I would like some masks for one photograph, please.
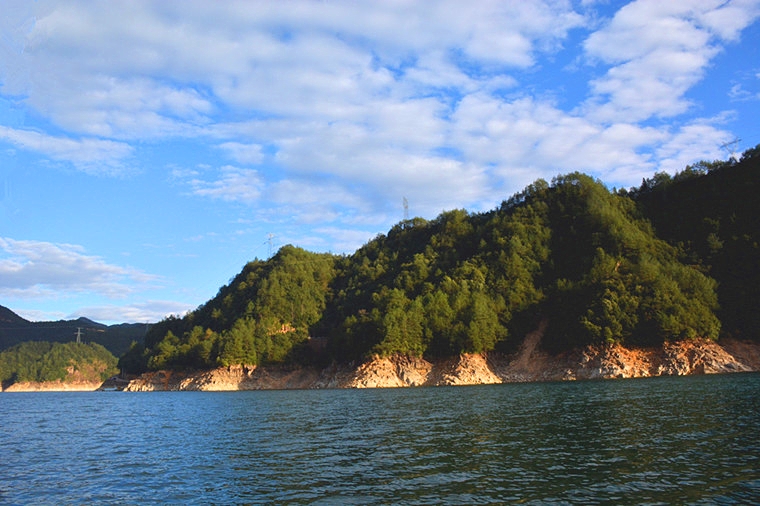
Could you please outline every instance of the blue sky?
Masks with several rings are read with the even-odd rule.
[[[270,248],[290,243],[310,250],[350,253],[403,218],[406,197],[410,215],[430,219],[447,209],[489,210],[534,180],[578,170],[598,177],[610,186],[630,187],[659,170],[673,173],[698,160],[728,159],[730,147],[740,152],[760,142],[760,0],[609,1],[286,1],[281,2],[143,1],[4,1],[0,5],[0,303],[33,321],[85,316],[106,323],[155,321],[168,314],[180,314],[207,301],[252,258],[267,258]]]

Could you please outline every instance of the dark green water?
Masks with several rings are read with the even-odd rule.
[[[760,374],[633,380],[387,390],[280,391],[220,393],[54,393],[0,394],[0,504],[618,504],[759,504],[760,498]]]

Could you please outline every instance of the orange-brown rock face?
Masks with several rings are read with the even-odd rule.
[[[662,346],[649,348],[628,348],[618,345],[593,346],[553,356],[541,350],[539,345],[545,328],[544,323],[526,337],[518,352],[509,356],[494,354],[467,354],[431,362],[422,358],[401,356],[377,357],[356,366],[352,364],[333,365],[321,370],[314,368],[236,366],[189,374],[181,374],[163,371],[146,374],[130,383],[126,390],[137,391],[166,390],[233,390],[335,388],[387,388],[421,386],[466,385],[542,381],[648,377],[652,376],[726,373],[760,370],[760,344],[727,340],[721,344],[703,339],[666,343]]]

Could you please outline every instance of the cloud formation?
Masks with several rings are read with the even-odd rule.
[[[190,310],[195,309],[191,305],[172,301],[148,300],[144,302],[124,305],[86,306],[67,316],[66,319],[74,319],[84,317],[100,322],[154,323],[170,316],[182,317]]]
[[[742,29],[753,22],[758,15],[758,4],[751,2],[725,2],[720,0],[665,2],[654,0],[639,0],[621,8],[606,26],[590,35],[584,45],[588,57],[611,66],[604,76],[591,82],[593,93],[601,102],[593,115],[603,121],[640,121],[655,116],[669,117],[684,113],[692,104],[684,97],[689,89],[701,79],[712,58],[721,50],[722,44],[734,40]]]
[[[26,298],[64,297],[68,294],[80,292],[93,292],[112,299],[122,298],[134,291],[136,286],[144,286],[156,278],[136,269],[109,264],[99,257],[87,255],[82,246],[5,238],[0,237],[0,293],[3,297]]]
[[[253,203],[258,199],[261,193],[262,181],[256,170],[239,168],[232,166],[225,166],[219,169],[217,178],[210,181],[195,177],[188,182],[192,189],[192,193],[199,196],[228,201],[237,201],[245,203]]]
[[[559,108],[549,99],[530,95],[520,88],[519,72],[537,65],[538,58],[558,54],[572,31],[593,29],[596,20],[583,9],[568,2],[533,1],[527,2],[478,2],[463,9],[460,2],[410,3],[295,2],[286,9],[270,3],[185,1],[141,2],[105,5],[82,2],[44,2],[27,8],[25,30],[14,32],[15,51],[6,51],[7,62],[2,77],[4,93],[19,94],[25,102],[83,141],[5,129],[0,136],[19,145],[85,166],[90,162],[122,160],[135,148],[125,142],[171,137],[218,139],[218,147],[241,166],[269,164],[268,172],[224,168],[217,180],[194,181],[196,195],[248,202],[259,197],[263,187],[301,179],[334,186],[337,177],[364,201],[397,199],[401,193],[411,193],[427,212],[452,204],[469,205],[520,189],[529,176],[579,166],[572,155],[616,175],[629,166],[638,174],[657,167],[662,147],[680,134],[676,131],[642,126],[642,120],[680,115],[692,106],[685,94],[701,77],[713,57],[759,15],[757,2],[639,0],[621,8],[585,39],[582,57],[603,73],[591,82],[587,102],[575,112]],[[706,144],[719,144],[727,135],[716,130]],[[241,191],[230,189],[242,181]]]
[[[0,125],[0,139],[20,148],[41,153],[54,160],[71,162],[75,166],[86,173],[112,175],[121,173],[124,167],[123,160],[133,152],[133,148],[126,143],[93,138],[72,139],[68,137],[54,136],[33,130],[15,129]]]
[[[103,3],[84,0],[5,1],[0,26],[0,147],[10,157],[23,150],[26,159],[46,170],[66,167],[97,176],[121,176],[134,194],[120,194],[122,201],[166,215],[174,239],[193,237],[193,259],[221,250],[221,238],[240,237],[241,249],[260,242],[273,230],[281,243],[290,242],[315,249],[349,253],[402,218],[402,199],[407,199],[411,215],[431,218],[446,209],[488,210],[535,180],[571,171],[586,171],[614,186],[633,186],[659,169],[674,172],[697,160],[726,157],[721,146],[736,139],[736,118],[758,102],[758,69],[742,61],[715,88],[701,89],[723,57],[757,33],[760,0],[636,0],[625,3],[560,0],[406,2],[353,2],[348,0],[271,2],[178,0]],[[112,296],[139,283],[141,274],[63,244],[4,240],[3,286],[21,295],[57,293],[51,285],[35,281],[45,275],[76,291]],[[66,264],[79,258],[90,281],[66,281]],[[1,182],[8,188],[15,184],[14,173]],[[235,224],[242,215],[249,221],[244,230]]]

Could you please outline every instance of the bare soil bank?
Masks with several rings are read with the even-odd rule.
[[[363,364],[335,364],[323,369],[313,368],[236,366],[192,373],[165,371],[148,373],[130,382],[124,390],[131,391],[192,390],[215,391],[275,389],[361,388],[491,384],[517,382],[643,377],[760,371],[760,344],[734,341],[716,342],[701,340],[666,344],[662,347],[631,349],[616,345],[586,348],[554,356],[542,352],[538,347],[543,329],[539,329],[527,336],[519,352],[509,356],[493,354],[467,354],[448,359],[431,362],[420,358],[397,356],[385,358],[377,357]]]
[[[7,387],[4,392],[59,391],[92,391],[100,389],[123,389],[127,391],[175,391],[179,390],[218,391],[274,389],[361,388],[492,384],[522,382],[643,377],[760,371],[760,343],[724,340],[719,343],[700,339],[666,344],[660,347],[648,348],[627,348],[617,345],[590,347],[557,355],[549,355],[538,348],[543,332],[542,326],[526,336],[519,351],[512,355],[488,354],[467,354],[431,362],[421,358],[402,356],[378,357],[361,364],[334,364],[326,368],[282,366],[235,366],[195,372],[162,371],[147,373],[129,382],[103,383],[71,377],[69,381],[16,383]]]
[[[85,381],[66,382],[61,380],[52,382],[23,382],[15,383],[2,390],[4,392],[29,392],[52,391],[94,391],[100,388],[103,382],[99,381],[95,382]]]
[[[79,364],[80,369],[75,368],[73,365],[67,368],[65,378],[61,380],[41,382],[19,382],[0,385],[0,391],[5,392],[28,392],[51,391],[93,391],[104,388],[108,382],[104,382],[100,380],[101,374],[107,370],[108,366],[101,362],[97,361],[90,364]]]

